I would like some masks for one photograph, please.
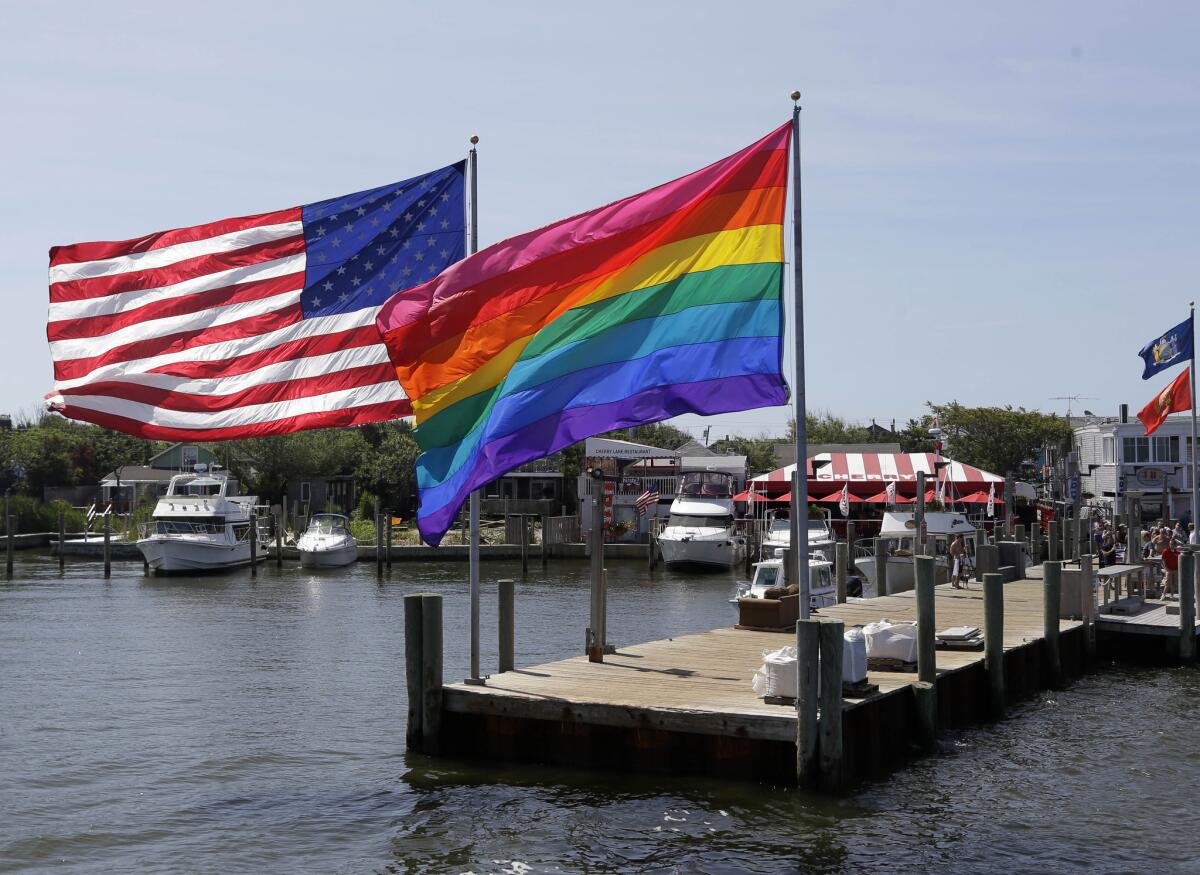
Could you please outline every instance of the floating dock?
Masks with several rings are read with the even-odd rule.
[[[798,753],[813,733],[797,704],[771,704],[756,695],[750,683],[766,652],[798,641],[797,634],[727,628],[618,648],[596,663],[584,656],[501,671],[479,683],[440,684],[440,624],[433,655],[429,612],[441,605],[425,601],[424,664],[418,642],[409,642],[410,723],[409,745],[427,752],[497,761],[526,761],[643,773],[710,775],[792,785],[804,779]],[[1181,643],[1181,621],[1164,603],[1148,599],[1134,615],[1093,615],[1057,619],[1057,642],[1047,642],[1046,593],[1039,566],[1025,579],[1002,584],[996,574],[991,592],[1002,592],[1003,654],[999,676],[993,675],[985,650],[936,650],[933,681],[922,683],[913,665],[898,671],[868,671],[868,681],[879,689],[861,698],[842,696],[839,737],[825,747],[837,751],[837,786],[883,775],[919,751],[932,749],[931,735],[944,729],[965,727],[1002,716],[1004,707],[1088,670],[1101,651],[1105,658],[1121,658],[1128,647],[1132,658],[1165,661],[1194,658]],[[886,618],[894,622],[918,620],[918,595],[913,591],[819,609],[820,622],[839,621],[847,628]],[[945,585],[933,588],[934,628],[986,627],[984,586],[977,582],[962,590]],[[837,732],[837,723],[820,718]],[[415,601],[438,596],[408,596]]]

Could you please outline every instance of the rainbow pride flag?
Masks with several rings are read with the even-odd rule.
[[[426,543],[439,544],[470,492],[530,460],[546,456],[590,435],[688,413],[713,414],[787,403],[789,393],[781,372],[783,232],[790,125],[784,125],[743,151],[665,185],[489,247],[452,266],[431,281],[398,294],[385,303],[376,319],[399,380],[413,406],[418,444],[419,528]]]

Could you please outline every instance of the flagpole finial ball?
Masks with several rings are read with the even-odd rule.
[[[793,101],[799,101],[801,97],[801,92],[797,90],[791,92],[790,96]]]
[[[472,145],[476,145],[479,141],[479,137],[477,135],[473,135],[470,137],[470,141]]]

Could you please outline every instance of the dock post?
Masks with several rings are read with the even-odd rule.
[[[1195,579],[1195,549],[1188,548],[1180,558],[1179,571],[1180,640],[1179,649],[1180,661],[1185,664],[1192,664],[1196,662],[1196,647],[1195,628],[1196,624]]]
[[[10,512],[10,494],[7,489],[4,496],[4,501],[6,545],[6,576],[10,581],[13,577],[14,571],[14,554],[13,533],[14,527],[13,517]]]
[[[284,517],[282,510],[274,515],[276,550],[276,568],[282,568],[283,535]]]
[[[915,558],[915,577],[918,645],[917,650],[918,678],[922,681],[932,683],[936,680],[936,628],[935,605],[935,558],[928,556],[923,556]]]
[[[393,537],[392,530],[392,514],[390,510],[385,510],[384,520],[386,545],[385,546],[385,563],[387,572],[390,575],[392,568],[392,541]]]
[[[984,549],[987,545],[987,536],[986,531],[982,523],[975,533],[974,558],[975,569],[974,570],[976,583],[982,581],[983,570],[981,557]]]
[[[984,578],[985,664],[988,677],[990,697],[990,707],[993,719],[1002,719],[1005,711],[1005,688],[1003,662],[1004,652],[1003,632],[1004,628],[1004,598],[1003,577],[997,573],[986,573]]]
[[[1042,532],[1040,523],[1035,522],[1030,529],[1030,551],[1034,562],[1039,564],[1042,560]]]
[[[1057,690],[1062,689],[1063,683],[1059,637],[1060,633],[1061,581],[1062,563],[1057,561],[1048,561],[1043,563],[1044,621],[1044,638],[1046,646],[1047,664],[1051,688]]]
[[[1079,557],[1076,548],[1075,538],[1077,531],[1077,525],[1074,518],[1068,518],[1064,517],[1063,521],[1062,530],[1063,544],[1062,557],[1064,561],[1069,561]]]
[[[498,672],[501,673],[514,670],[515,638],[515,582],[511,579],[501,579],[497,581],[498,595],[498,628],[499,632],[498,663]]]
[[[835,567],[836,601],[839,605],[845,603],[847,598],[848,543],[839,541],[835,546]]]
[[[520,522],[520,532],[519,539],[522,570],[523,575],[528,574],[528,550],[529,546],[528,517],[525,513],[519,514]]]
[[[603,475],[595,472],[591,481],[592,497],[590,537],[590,620],[588,637],[589,645],[587,650],[589,662],[603,662],[603,645],[599,635],[601,623],[600,614],[601,610],[600,591],[604,566],[603,511],[602,499],[604,488]]]
[[[982,576],[981,579],[986,579],[987,574],[999,573],[999,547],[994,544],[988,544],[982,548],[979,554],[976,558],[977,564],[977,568]]]
[[[932,682],[916,681],[911,684],[916,707],[918,736],[922,748],[927,752],[934,752],[937,748],[937,722],[938,718],[936,688]]]
[[[548,559],[546,546],[547,542],[546,514],[539,514],[539,525],[541,533],[541,539],[539,549],[540,562],[543,569],[547,569]]]
[[[844,635],[845,623],[840,620],[819,621],[819,738],[820,787],[823,792],[836,792],[841,789],[844,775],[843,762],[843,722],[842,718],[843,702],[842,696]]]
[[[1083,555],[1078,557],[1082,581],[1081,594],[1084,601],[1081,607],[1081,614],[1083,618],[1085,630],[1086,661],[1089,667],[1094,666],[1096,654],[1096,631],[1095,618],[1096,614],[1095,583],[1092,570],[1092,557],[1088,555]]]
[[[797,717],[796,764],[798,785],[811,790],[819,784],[818,697],[820,638],[820,619],[813,618],[797,620],[796,630],[797,666],[797,684],[796,699]]]
[[[874,544],[874,553],[876,576],[876,597],[889,595],[887,583],[887,558],[886,541],[881,538],[876,538]]]
[[[419,594],[405,594],[404,599],[405,671],[407,690],[407,706],[406,745],[409,750],[421,750],[423,735],[423,704],[424,700],[422,684],[423,673],[422,614],[423,595]]]
[[[376,569],[378,577],[382,577],[384,572],[383,545],[383,515],[377,512],[375,516],[375,536]]]
[[[257,577],[257,560],[258,532],[257,528],[258,520],[257,512],[252,510],[250,514],[248,535],[250,548],[250,571],[252,580]]]
[[[425,754],[435,755],[439,752],[443,689],[442,653],[443,647],[442,620],[442,596],[438,594],[422,594],[421,615],[422,676],[421,681],[422,703],[422,749]]]
[[[1080,517],[1077,522],[1078,549],[1079,555],[1091,555],[1093,542],[1091,536],[1089,524],[1086,518]]]
[[[1048,522],[1047,542],[1048,552],[1048,561],[1054,562],[1060,560],[1060,553],[1061,545],[1059,533],[1059,520],[1055,519]]]
[[[59,516],[58,549],[58,561],[60,573],[65,570],[65,557],[64,553],[65,539],[65,511],[60,509]]]
[[[1028,545],[1026,531],[1026,526],[1022,523],[1018,523],[1014,525],[1014,531],[1013,538],[1027,547]]]
[[[105,512],[103,528],[103,576],[108,579],[111,575],[111,516]],[[13,517],[9,516],[8,520],[9,534],[9,547],[8,560],[9,576],[12,577],[12,550],[11,533],[13,526]]]

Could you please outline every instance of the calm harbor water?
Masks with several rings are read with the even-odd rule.
[[[405,755],[402,594],[425,589],[446,595],[446,679],[465,676],[469,649],[465,565],[402,564],[380,583],[371,564],[329,574],[264,566],[256,583],[245,572],[201,579],[142,578],[140,564],[118,563],[107,583],[93,563],[70,564],[64,577],[49,556],[21,556],[16,581],[0,587],[0,871],[275,872],[761,872],[1200,871],[1200,854],[1191,838],[1191,789],[1200,773],[1200,678],[1187,670],[1109,670],[1020,706],[1007,722],[948,736],[947,749],[836,802],[781,788],[683,779],[649,779],[531,767],[505,769]],[[630,643],[729,624],[732,576],[686,577],[633,565],[610,567],[610,639]],[[521,580],[519,565],[487,563],[484,579],[518,578],[518,664],[565,657],[580,651],[587,612],[586,564],[561,562]],[[495,665],[495,588],[484,583],[484,666]]]

